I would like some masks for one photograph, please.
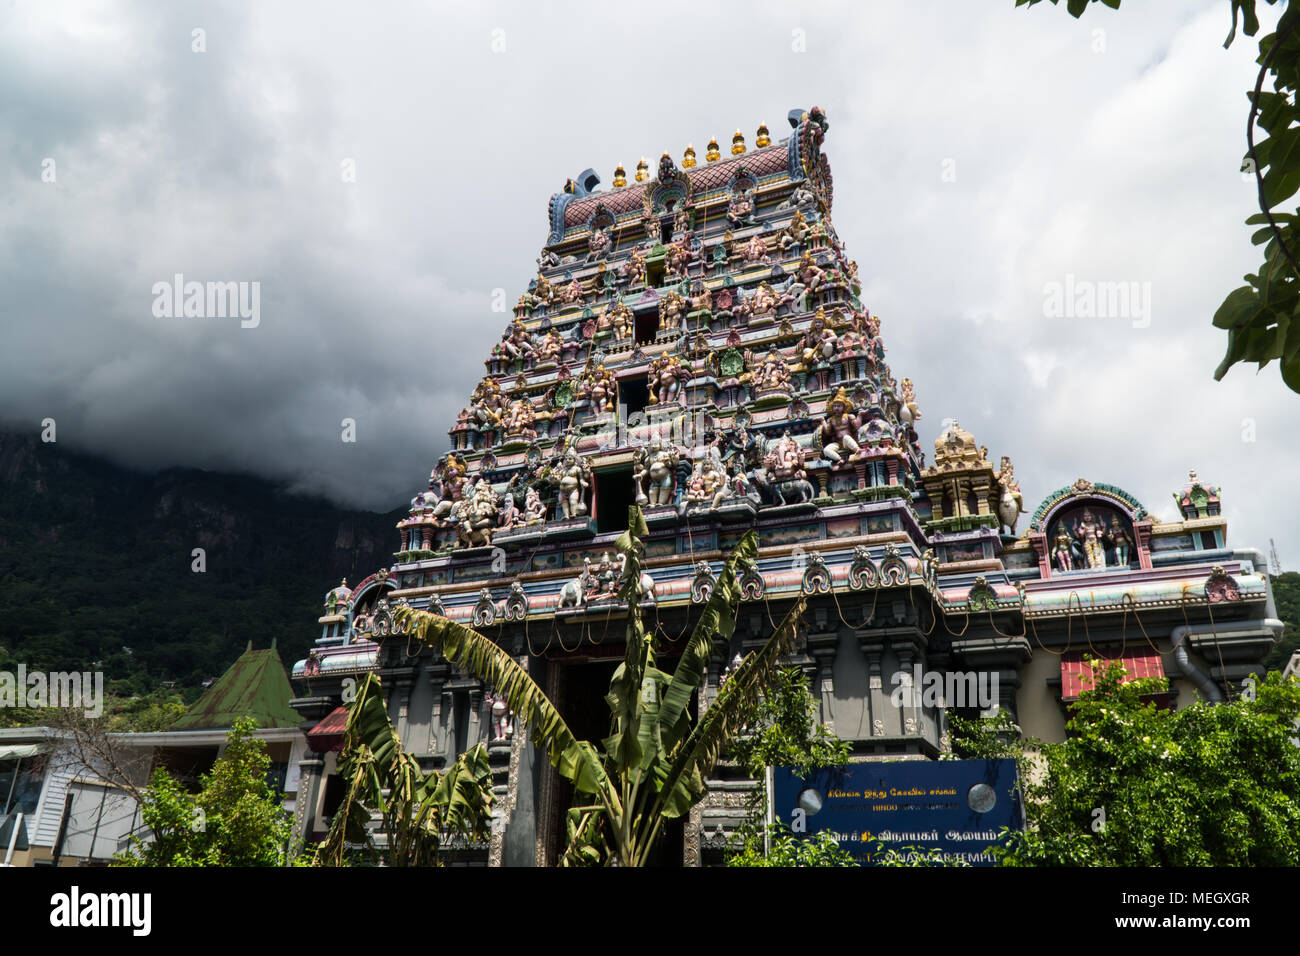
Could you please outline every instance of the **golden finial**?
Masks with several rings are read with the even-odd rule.
[[[711,138],[707,146],[706,157],[707,162],[713,162],[718,161],[721,157],[720,150],[716,138]]]
[[[644,182],[649,178],[648,173],[648,165],[646,160],[643,156],[638,163],[635,176],[635,180],[638,182]]]
[[[732,141],[731,152],[733,156],[742,154],[746,152],[746,146],[744,140],[744,136],[738,128],[733,136]]]
[[[757,131],[755,144],[756,148],[763,148],[769,146],[771,142],[769,131],[766,123],[761,123]]]
[[[613,187],[618,188],[625,186],[627,183],[625,170],[622,164],[619,164],[614,172]]]
[[[687,169],[695,167],[697,163],[695,151],[692,145],[688,144],[683,156],[682,167]]]

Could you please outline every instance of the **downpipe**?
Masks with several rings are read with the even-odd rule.
[[[1261,620],[1247,621],[1222,624],[1179,625],[1172,630],[1170,636],[1173,658],[1180,674],[1193,682],[1211,704],[1221,704],[1224,699],[1223,692],[1209,676],[1203,673],[1191,662],[1188,651],[1188,638],[1192,635],[1217,634],[1226,636],[1266,630],[1272,633],[1275,640],[1280,636],[1285,625],[1273,616]]]

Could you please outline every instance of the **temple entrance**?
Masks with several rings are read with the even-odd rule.
[[[605,699],[614,670],[622,660],[622,647],[610,647],[610,657],[595,660],[553,661],[549,666],[559,668],[561,714],[577,739],[598,742],[609,735],[610,727],[610,711]],[[550,860],[558,864],[567,844],[566,813],[575,805],[575,799],[586,800],[585,796],[575,794],[570,783],[551,770],[554,778],[550,851]],[[661,828],[661,835],[647,862],[647,866],[678,867],[682,865],[684,845],[684,820],[667,823]],[[670,667],[676,663],[669,660]]]

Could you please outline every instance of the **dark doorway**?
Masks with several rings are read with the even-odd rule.
[[[659,328],[659,317],[657,312],[635,316],[635,340],[637,344],[644,344],[653,343]]]
[[[614,670],[622,657],[605,660],[550,664],[562,668],[561,714],[578,740],[600,741],[610,734],[610,711],[605,699]],[[684,819],[664,824],[659,838],[647,861],[647,866],[681,867],[684,843]],[[559,860],[565,849],[567,836],[563,822],[565,813],[574,805],[574,793],[570,783],[557,775],[560,825],[557,829],[552,859]]]
[[[619,395],[628,415],[642,411],[647,407],[649,400],[648,384],[646,377],[638,377],[619,381]]]
[[[673,223],[671,218],[665,218],[660,224],[661,242],[665,244],[671,242],[673,231]]]
[[[595,476],[595,517],[598,533],[626,530],[627,526],[628,508],[635,503],[635,489],[632,477],[632,469],[628,467],[598,471]]]

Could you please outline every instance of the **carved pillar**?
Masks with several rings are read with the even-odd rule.
[[[466,739],[467,746],[471,747],[480,742],[488,742],[490,735],[485,731],[483,715],[486,706],[484,692],[484,684],[480,681],[475,681],[473,686],[469,692],[469,705],[467,709],[468,727]]]
[[[308,843],[314,831],[315,818],[325,762],[323,758],[310,754],[299,762],[300,776],[295,807],[295,828],[298,836],[304,845]]]
[[[558,832],[563,832],[562,808],[557,804],[560,779],[556,770],[543,757],[543,768],[538,805],[536,852],[536,866],[547,867],[557,864],[552,847],[557,841]],[[546,696],[561,712],[564,705],[561,675],[562,665],[552,661],[547,668],[545,687]]]
[[[873,737],[884,736],[887,731],[886,717],[887,693],[883,685],[883,640],[871,631],[861,631],[858,635],[859,646],[867,662],[868,670],[868,694],[865,705]]]
[[[447,758],[446,740],[444,730],[446,714],[453,712],[450,707],[451,695],[445,684],[451,668],[444,662],[429,665],[428,672],[432,695],[428,749],[429,754],[438,755],[445,762],[451,762]]]
[[[396,693],[397,713],[396,728],[399,738],[404,741],[409,739],[409,707],[413,681],[409,678],[402,678],[397,682]]]
[[[810,676],[813,692],[820,701],[820,720],[830,732],[834,732],[833,712],[834,692],[833,667],[839,643],[839,631],[811,633],[807,636],[807,646],[814,663]]]
[[[920,696],[923,684],[923,664],[910,642],[892,642],[891,645],[898,658],[900,669],[907,676],[900,682],[900,686],[910,688],[910,692],[901,694],[902,704],[900,711],[903,735],[908,736],[920,735],[922,711]]]

